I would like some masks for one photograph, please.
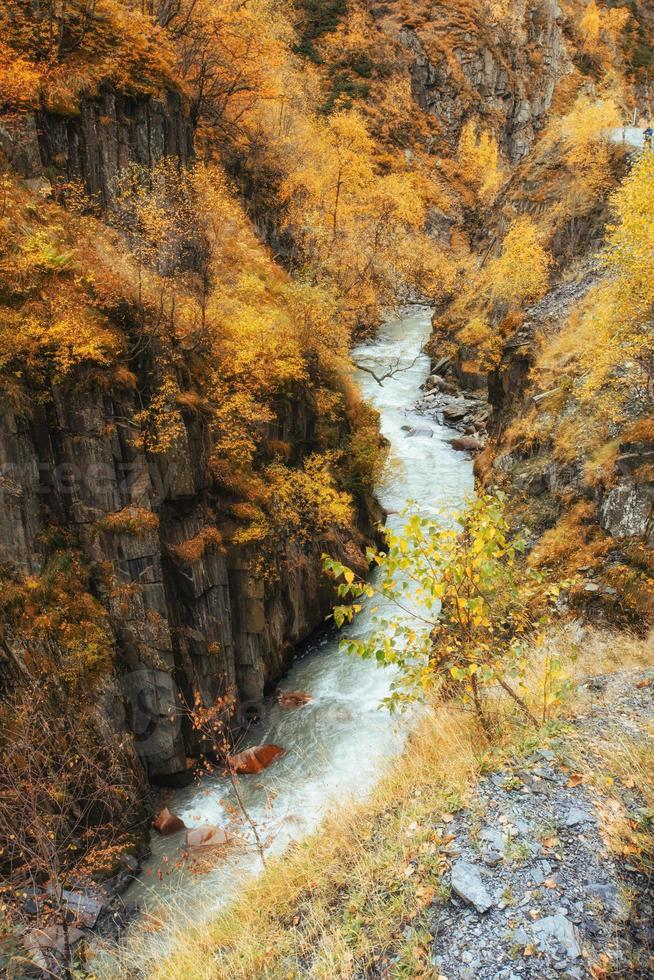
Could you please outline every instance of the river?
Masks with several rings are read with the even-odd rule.
[[[267,714],[253,730],[250,744],[270,742],[284,746],[285,755],[259,776],[241,777],[239,784],[248,812],[256,823],[268,854],[277,853],[314,830],[327,812],[371,790],[389,756],[400,751],[408,720],[392,718],[379,704],[389,692],[393,674],[371,662],[347,656],[339,650],[339,634],[326,628],[303,652],[281,684],[282,689],[307,691],[313,698],[306,706],[290,712],[270,703]],[[387,322],[375,338],[354,350],[355,361],[372,369],[379,377],[399,358],[403,369],[380,386],[372,376],[358,369],[355,378],[364,397],[380,410],[382,431],[392,447],[378,495],[395,528],[402,522],[399,513],[411,500],[422,513],[460,505],[473,488],[471,459],[452,450],[446,440],[454,434],[446,428],[436,428],[411,409],[429,372],[429,358],[420,352],[430,333],[430,309],[413,306],[398,319]],[[162,918],[180,925],[216,913],[261,866],[247,823],[240,821],[236,828],[247,844],[233,849],[222,862],[204,874],[193,874],[179,858],[183,834],[164,839],[155,836],[143,876],[130,888],[125,900],[152,911],[162,906],[167,910]],[[189,825],[205,824],[234,827],[235,799],[228,781],[214,774],[198,785],[170,793],[165,803]],[[350,629],[361,635],[371,628],[369,602]],[[406,427],[422,428],[423,433],[411,436]]]

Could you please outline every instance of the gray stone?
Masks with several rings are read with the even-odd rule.
[[[464,901],[472,905],[480,914],[485,912],[493,906],[493,901],[482,880],[479,869],[470,862],[461,859],[453,866],[451,883],[453,892]]]
[[[432,375],[440,375],[444,374],[451,363],[451,358],[448,356],[443,356],[436,362],[432,369]]]
[[[568,827],[573,827],[586,823],[590,823],[594,820],[587,812],[577,807],[572,807],[569,811],[565,819],[565,825]]]
[[[546,917],[534,923],[533,928],[534,935],[542,951],[555,954],[560,946],[568,957],[574,959],[580,956],[582,951],[579,932],[571,921],[564,915],[559,913]]]
[[[418,427],[412,428],[407,432],[407,438],[421,437],[422,438],[433,438],[434,434],[433,429],[426,427]]]
[[[499,830],[491,827],[485,827],[480,833],[479,838],[489,849],[504,855],[505,847],[505,841],[503,833]]]

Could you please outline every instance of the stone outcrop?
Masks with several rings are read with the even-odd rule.
[[[106,608],[114,655],[114,669],[95,694],[99,730],[132,731],[136,751],[151,782],[174,782],[192,778],[192,756],[200,750],[199,740],[182,705],[212,705],[218,697],[235,692],[240,706],[233,724],[238,725],[277,681],[293,655],[294,647],[322,623],[332,603],[332,588],[322,572],[321,554],[327,549],[362,570],[366,567],[360,547],[380,512],[362,517],[362,529],[301,545],[291,539],[276,543],[271,567],[260,571],[256,545],[221,546],[234,529],[227,493],[216,484],[209,469],[212,439],[202,411],[187,410],[181,435],[166,454],[147,453],[139,447],[139,430],[133,421],[157,374],[156,356],[151,353],[134,364],[134,387],[108,382],[100,388],[78,378],[71,388],[55,386],[18,412],[7,400],[0,411],[0,562],[18,575],[39,575],[43,568],[42,533],[52,526],[66,528],[74,536],[92,571],[91,590]],[[82,99],[79,114],[60,115],[44,109],[0,130],[0,151],[36,192],[57,195],[58,181],[79,180],[104,209],[111,206],[117,174],[133,162],[149,169],[166,156],[185,164],[193,154],[193,132],[187,103],[177,91],[135,97],[104,87],[95,98]],[[299,386],[277,401],[268,436],[291,446],[291,463],[297,464],[316,447],[317,414],[311,391]],[[26,640],[7,630],[0,651],[3,683],[24,671]]]
[[[649,442],[621,443],[615,466],[616,476],[616,483],[602,493],[599,500],[599,517],[602,528],[614,537],[636,539],[646,546],[653,547],[654,541],[654,443]]]
[[[149,169],[166,156],[185,162],[191,158],[193,151],[193,131],[187,107],[181,95],[171,90],[156,97],[151,95],[129,96],[104,87],[97,98],[82,99],[79,115],[61,115],[43,109],[16,122],[10,127],[0,125],[0,147],[16,171],[32,182],[80,180],[89,194],[104,207],[110,204],[115,193],[115,179],[121,170],[130,164],[138,164]]]

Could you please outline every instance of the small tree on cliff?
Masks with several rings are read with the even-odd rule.
[[[503,242],[501,255],[490,263],[487,273],[488,279],[491,284],[491,293],[494,299],[508,304],[511,309],[519,309],[523,304],[536,302],[545,294],[548,285],[551,257],[543,246],[538,228],[530,217],[523,215],[514,220],[508,230]]]
[[[354,601],[336,608],[333,615],[339,626],[354,619],[363,596],[380,601],[375,616],[376,631],[364,639],[348,638],[342,644],[347,651],[398,668],[399,674],[389,701],[391,708],[410,703],[431,692],[458,693],[473,704],[483,726],[490,727],[483,702],[484,688],[499,684],[531,722],[537,722],[520,692],[528,665],[523,640],[546,621],[548,605],[559,594],[556,588],[548,587],[541,576],[518,560],[526,545],[520,537],[511,538],[502,496],[485,495],[474,500],[463,513],[454,514],[454,528],[432,518],[411,515],[400,535],[387,530],[387,549],[368,554],[377,569],[370,583],[359,579],[352,570],[327,557],[324,566],[339,581],[338,594]]]
[[[495,200],[505,178],[502,168],[498,143],[496,138],[490,133],[484,130],[479,131],[475,120],[469,120],[463,128],[459,142],[457,156],[461,177],[471,187],[482,204],[489,205]]]

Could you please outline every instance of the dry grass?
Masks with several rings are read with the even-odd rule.
[[[578,657],[574,665],[574,673],[578,677],[600,674],[613,673],[623,669],[636,668],[645,669],[654,666],[654,631],[643,638],[627,631],[611,630],[585,629],[579,639]]]
[[[454,704],[441,704],[429,709],[371,798],[363,804],[348,806],[346,800],[315,834],[270,862],[262,875],[250,883],[232,906],[212,923],[197,929],[180,927],[172,951],[151,949],[152,935],[147,936],[148,950],[131,949],[130,960],[141,964],[139,970],[126,970],[123,976],[183,980],[308,977],[323,980],[369,975],[391,961],[393,977],[430,976],[427,956],[430,944],[427,912],[435,897],[446,893],[442,875],[447,866],[447,815],[471,803],[478,774],[530,751],[554,732],[564,738],[566,717],[585,713],[585,696],[581,684],[586,676],[654,665],[654,637],[643,640],[626,633],[585,629],[572,625],[551,631],[533,657],[528,699],[535,712],[542,703],[542,688],[548,655],[560,661],[566,692],[549,713],[553,721],[538,734],[517,721],[512,707],[499,698],[490,703],[502,733],[492,746],[484,739],[471,713]],[[612,758],[590,754],[569,735],[570,754],[582,748],[587,781],[606,783],[604,766],[614,780],[635,778],[648,806],[654,806],[654,741],[633,740],[602,747]],[[616,804],[613,831],[618,851],[631,854],[636,830]]]
[[[643,639],[626,631],[583,629],[575,638],[569,628],[548,639],[561,649],[565,646],[576,655],[568,663],[569,676],[574,686],[566,711],[582,718],[592,704],[597,715],[598,700],[603,707],[602,738],[597,738],[597,725],[582,722],[566,739],[566,755],[575,762],[575,770],[597,791],[603,835],[610,850],[649,873],[654,872],[654,719],[641,716],[635,698],[633,707],[629,707],[629,690],[654,683],[654,631]],[[609,675],[606,691],[601,693],[578,687],[588,677]],[[614,704],[615,690],[621,690],[626,697],[618,716]],[[613,685],[610,676],[624,671],[628,673]]]

